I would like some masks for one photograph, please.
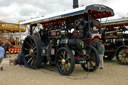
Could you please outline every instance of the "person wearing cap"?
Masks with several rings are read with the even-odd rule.
[[[98,53],[99,53],[100,61],[99,68],[102,69],[104,68],[104,63],[103,58],[105,50],[104,43],[103,45],[103,40],[99,40]]]

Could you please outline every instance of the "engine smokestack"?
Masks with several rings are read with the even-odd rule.
[[[79,7],[78,2],[78,0],[73,0],[73,9],[78,8]]]

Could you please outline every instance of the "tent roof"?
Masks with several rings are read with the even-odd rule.
[[[26,31],[25,26],[21,26],[18,24],[12,23],[8,23],[0,20],[0,31],[3,32],[25,32]]]

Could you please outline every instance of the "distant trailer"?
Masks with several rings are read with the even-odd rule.
[[[119,63],[124,65],[128,65],[128,18],[118,18],[120,19],[116,19],[110,20],[106,22],[102,22],[102,30],[101,28],[102,32],[102,39],[103,39],[105,43],[104,42],[106,50],[105,55],[106,55],[105,59],[110,60],[112,60],[115,55],[118,62]]]

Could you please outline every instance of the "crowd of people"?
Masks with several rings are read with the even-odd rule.
[[[3,67],[1,63],[2,63],[3,58],[7,57],[6,56],[6,54],[10,46],[12,46],[13,42],[12,44],[9,40],[6,40],[4,43],[1,39],[0,41],[0,70],[3,71]]]

